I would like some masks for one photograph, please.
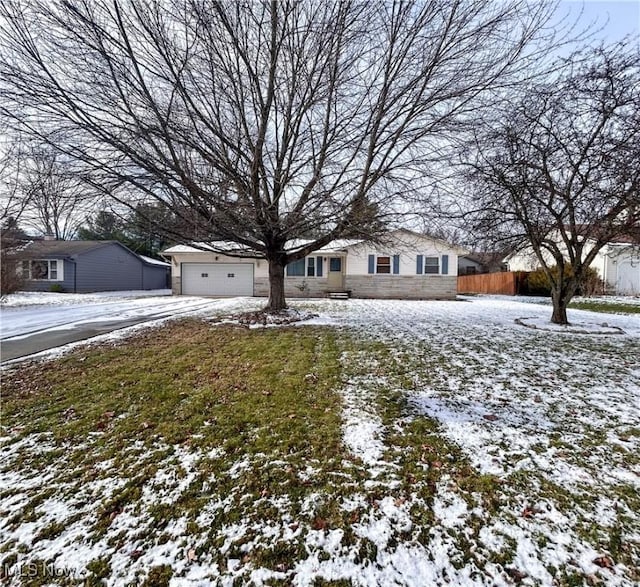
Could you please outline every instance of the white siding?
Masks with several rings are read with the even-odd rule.
[[[328,292],[327,276],[329,268],[329,260],[333,255],[344,258],[345,289],[352,290],[353,297],[404,297],[418,299],[455,297],[455,292],[458,261],[458,255],[465,251],[438,240],[401,230],[387,236],[388,244],[374,245],[364,243],[347,246],[340,253],[327,251],[310,255],[323,257],[323,277],[285,277],[285,289],[289,297],[323,296]],[[268,262],[263,259],[237,258],[205,251],[178,251],[171,252],[172,282],[174,294],[189,293],[191,285],[184,281],[181,271],[191,263],[210,264],[247,264],[253,268],[253,295],[266,295],[268,291]],[[369,254],[392,257],[398,254],[400,261],[398,274],[369,275]],[[418,254],[424,257],[438,257],[440,274],[417,274],[416,262]],[[445,254],[448,258],[448,270],[446,275],[442,275],[442,258]]]
[[[389,256],[400,255],[399,275],[408,276],[416,276],[416,259],[417,255],[440,257],[440,271],[442,271],[442,264],[441,260],[443,255],[448,255],[448,276],[457,276],[458,258],[458,249],[450,246],[443,242],[425,237],[400,232],[392,243],[381,245],[362,244],[353,246],[348,250],[346,275],[368,275],[368,258],[369,254]],[[422,275],[424,279],[430,275]]]
[[[249,264],[254,266],[254,277],[268,277],[268,265],[266,260],[259,259],[241,258],[232,257],[220,254],[212,253],[202,251],[200,252],[193,252],[177,253],[172,255],[171,271],[174,277],[181,277],[181,263],[219,263],[242,264]]]

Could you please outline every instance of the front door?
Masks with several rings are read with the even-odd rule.
[[[342,291],[344,288],[344,259],[341,257],[329,257],[329,263],[327,279],[329,291]]]

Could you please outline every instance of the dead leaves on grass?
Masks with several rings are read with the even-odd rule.
[[[602,568],[609,569],[614,568],[614,561],[610,556],[604,555],[594,559],[592,562],[596,565]]]

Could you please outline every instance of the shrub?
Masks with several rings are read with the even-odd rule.
[[[592,268],[588,268],[585,275],[576,292],[576,295],[590,296],[604,292],[604,285],[598,274],[597,270]],[[537,270],[529,273],[528,278],[528,293],[532,295],[542,295],[549,296],[551,293],[551,283],[542,268]],[[573,271],[571,265],[565,266],[565,277],[569,277],[573,275]],[[557,279],[558,271],[557,266],[552,266],[551,271],[552,275]]]
[[[49,291],[53,293],[63,293],[64,291],[62,285],[58,284],[53,284],[49,286]]]
[[[0,299],[21,289],[23,285],[24,281],[19,270],[20,266],[20,260],[10,256],[6,250],[0,250]]]

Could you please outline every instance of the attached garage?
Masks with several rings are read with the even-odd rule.
[[[244,296],[254,296],[254,266],[250,263],[237,264],[217,263],[181,263],[182,285],[182,295],[223,297]]]

